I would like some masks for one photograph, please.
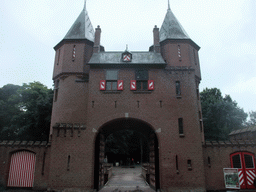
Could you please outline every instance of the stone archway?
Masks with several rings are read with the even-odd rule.
[[[101,126],[98,132],[97,136],[95,140],[95,153],[94,176],[94,188],[98,190],[104,186],[106,180],[106,176],[104,170],[104,160],[106,156],[105,150],[106,148],[106,141],[109,136],[119,131],[129,130],[130,132],[135,133],[137,139],[140,135],[145,144],[146,141],[147,150],[143,150],[148,154],[144,154],[141,158],[145,164],[145,160],[148,164],[148,170],[147,181],[153,189],[160,189],[159,174],[159,158],[158,143],[158,139],[156,134],[152,126],[146,122],[138,119],[132,118],[119,118],[108,122]]]

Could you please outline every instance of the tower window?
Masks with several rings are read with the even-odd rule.
[[[58,53],[57,65],[59,65],[60,55],[61,48],[60,50],[59,48]]]
[[[195,50],[193,48],[194,60],[195,65],[197,65],[197,62]]]
[[[179,130],[179,134],[182,135],[184,134],[183,127],[183,118],[179,118],[178,121]]]
[[[148,90],[148,70],[144,70],[143,69],[139,70],[136,70],[136,79],[137,91],[143,91]]]
[[[176,95],[178,96],[182,95],[181,94],[180,81],[176,81],[175,86],[176,84]]]
[[[117,85],[118,75],[118,71],[116,70],[107,70],[106,73],[106,90],[117,90]]]
[[[188,170],[192,170],[192,163],[190,159],[188,161],[187,159]]]
[[[54,83],[54,100],[56,103],[58,96],[59,82],[59,81],[60,80],[56,80]]]

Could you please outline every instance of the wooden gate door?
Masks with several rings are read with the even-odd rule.
[[[231,167],[234,168],[238,168],[240,185],[241,189],[255,189],[254,182],[254,181],[256,177],[255,163],[255,159],[253,154],[248,152],[238,152],[231,155]]]
[[[98,189],[101,189],[104,185],[104,163],[105,147],[105,140],[104,135],[100,134],[99,145],[99,185]]]
[[[7,186],[10,187],[33,187],[34,175],[35,166],[36,156],[35,154],[27,151],[20,151],[22,152],[17,152],[13,154],[12,153],[11,159],[9,173],[8,181]]]
[[[150,137],[150,143],[149,141],[150,151],[149,161],[150,165],[150,183],[149,183],[151,187],[154,187],[152,188],[156,189],[156,176],[155,161],[155,155],[156,157],[155,150],[155,136],[153,133]]]

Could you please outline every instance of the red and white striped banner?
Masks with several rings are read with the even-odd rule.
[[[7,186],[10,187],[33,187],[34,175],[35,166],[36,156],[35,154],[27,151],[23,151],[15,153],[11,156],[11,158],[9,173],[8,182]]]

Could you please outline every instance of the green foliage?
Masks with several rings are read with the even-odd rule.
[[[0,89],[0,105],[6,107],[0,111],[0,129],[1,133],[0,140],[8,140],[12,139],[19,140],[47,140],[49,132],[51,115],[52,106],[53,90],[48,88],[39,82],[32,82],[34,83],[24,84],[21,86],[11,85],[7,85]]]
[[[210,88],[212,89],[205,88],[200,94],[201,101],[205,135],[206,140],[228,140],[228,134],[233,130],[241,128],[245,123],[247,115],[242,109],[238,107],[236,102],[232,100],[229,94],[223,97],[220,90],[216,88]]]
[[[249,112],[250,121],[249,119],[248,123],[248,126],[256,126],[256,111],[253,111]]]
[[[130,130],[122,130],[113,133],[107,137],[109,138],[106,139],[106,152],[111,152],[115,154],[131,155],[137,151],[140,151],[140,140],[141,136],[137,132]]]

